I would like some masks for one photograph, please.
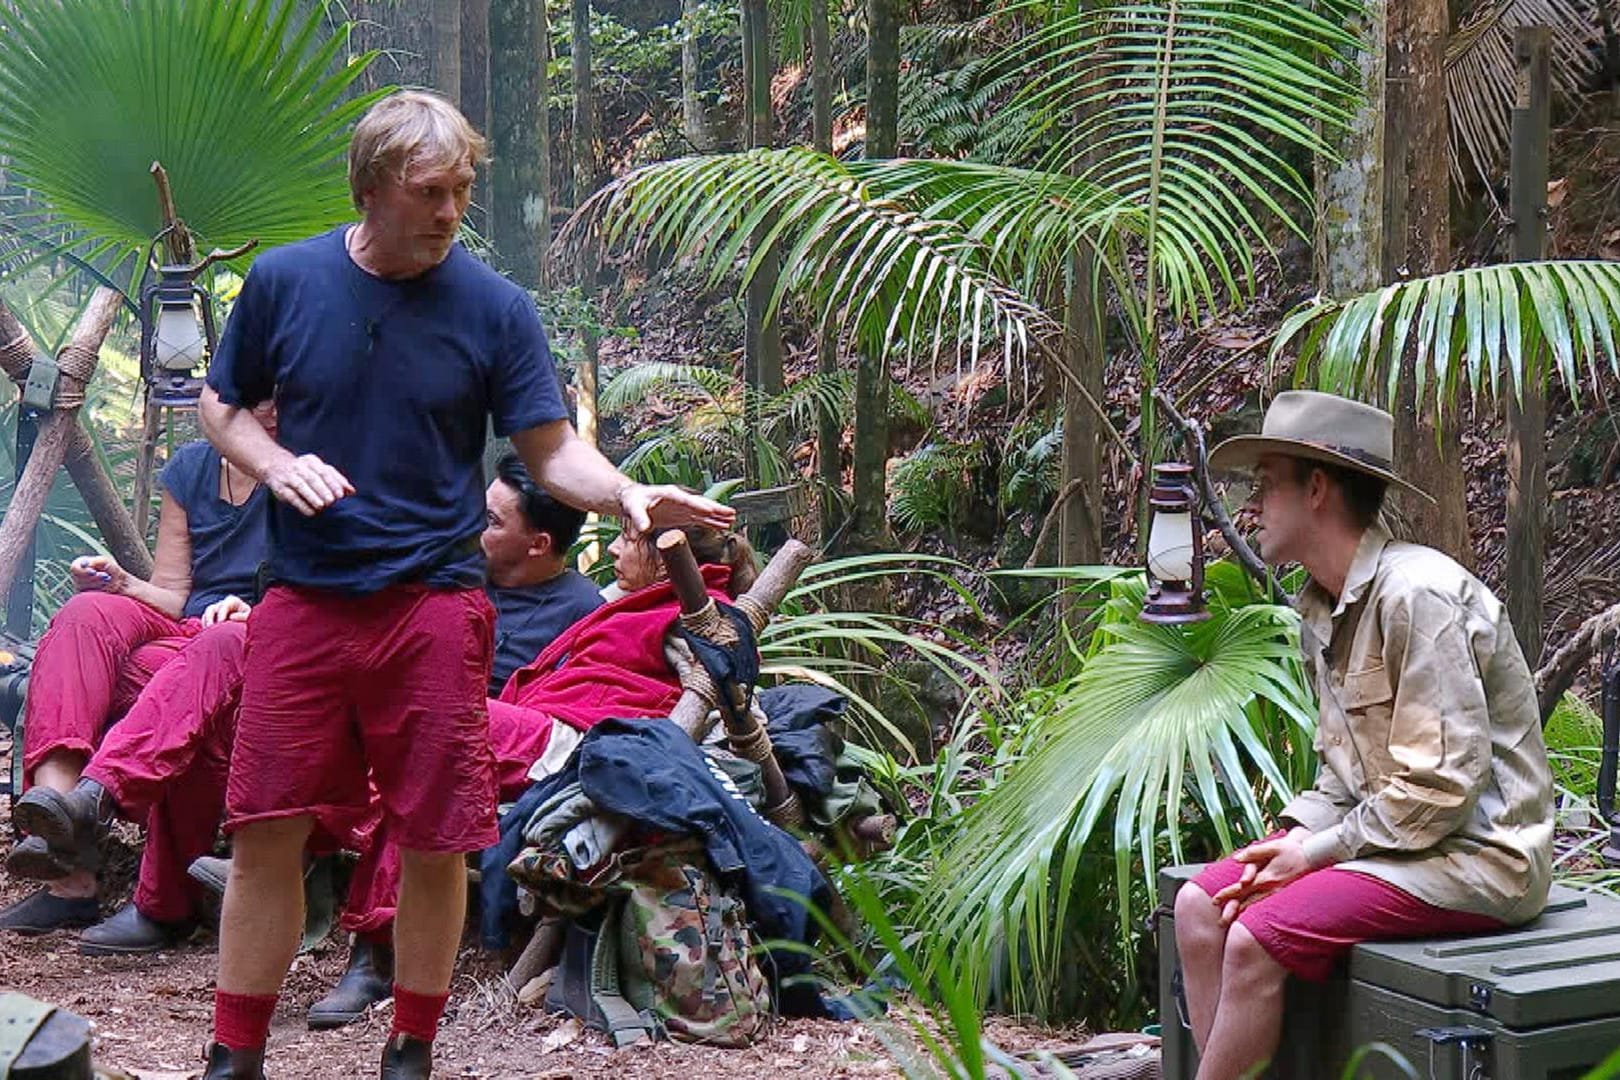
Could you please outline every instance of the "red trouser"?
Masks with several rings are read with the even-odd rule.
[[[185,644],[172,661],[156,674],[123,720],[112,728],[86,768],[84,774],[104,786],[128,819],[146,822],[147,835],[134,902],[141,913],[156,921],[177,922],[192,916],[198,888],[185,873],[192,860],[211,851],[224,810],[226,783],[243,681],[246,623],[232,621],[207,628]]]
[[[378,827],[362,852],[352,877],[341,925],[346,931],[386,941],[395,915],[400,881],[400,860],[398,847],[389,836],[385,822]],[[496,773],[501,801],[516,799],[529,787],[528,771],[546,750],[554,721],[549,715],[491,699],[488,703],[490,739],[496,760]]]
[[[77,593],[56,613],[39,645],[31,670],[25,706],[24,767],[26,778],[51,753],[63,751],[92,755],[109,721],[129,707],[152,676],[202,627],[198,619],[177,620],[129,597],[93,591]]]

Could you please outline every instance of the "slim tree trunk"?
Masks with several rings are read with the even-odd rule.
[[[1063,389],[1063,435],[1060,491],[1068,491],[1071,484],[1079,484],[1078,491],[1065,501],[1060,512],[1058,557],[1059,565],[1090,565],[1102,560],[1101,508],[1102,446],[1095,413],[1068,379],[1059,379]],[[1076,252],[1070,257],[1065,306],[1065,359],[1094,401],[1103,401],[1105,360],[1101,322],[1092,285],[1095,255],[1089,248]]]
[[[681,65],[681,84],[684,133],[694,150],[700,153],[707,153],[715,147],[707,110],[701,98],[702,64],[701,36],[698,31],[698,18],[703,5],[701,0],[683,0],[682,10]]]
[[[866,156],[873,159],[890,158],[897,154],[898,141],[899,0],[869,0],[867,5],[869,36],[867,79]]]
[[[774,257],[764,260],[747,287],[744,348],[745,426],[751,440],[765,439],[759,423],[761,398],[779,394],[784,390],[781,335],[778,322],[767,309],[778,280],[778,262]],[[770,32],[766,0],[743,0],[741,12],[745,95],[744,106],[746,141],[749,148],[769,148],[772,143],[772,117],[770,86],[772,71]],[[761,453],[744,452],[745,476],[751,486],[757,486],[762,480],[759,468]],[[768,218],[757,227],[752,243],[757,247],[774,223]]]
[[[1547,501],[1545,397],[1540,382],[1527,380],[1520,394],[1507,396],[1506,598],[1512,625],[1530,667],[1537,667],[1543,647],[1544,515]],[[1511,211],[1514,222],[1513,258],[1519,262],[1543,259],[1546,246],[1546,208],[1550,119],[1549,28],[1520,26],[1514,30],[1518,96],[1512,112],[1511,157]]]
[[[576,206],[584,201],[598,186],[595,104],[592,71],[592,44],[590,34],[591,0],[571,0],[572,73],[574,96],[573,125],[573,169]],[[586,329],[581,332],[581,359],[577,374],[578,426],[581,436],[594,445],[597,439],[598,338],[593,331]],[[593,244],[582,245],[578,270],[581,288],[589,302],[595,291],[598,255]]]
[[[887,545],[886,467],[888,456],[889,364],[885,354],[866,350],[858,357],[855,408],[852,545],[858,550],[873,550]],[[871,158],[893,157],[897,147],[899,21],[896,0],[868,0],[867,114],[866,157]]]
[[[430,65],[433,86],[443,96],[459,107],[462,89],[461,59],[462,55],[461,24],[462,0],[432,0],[432,49]]]
[[[832,154],[832,97],[833,89],[830,18],[826,0],[814,0],[810,14],[814,148],[826,154]],[[842,523],[842,443],[844,427],[842,417],[828,409],[818,415],[818,468],[821,491],[820,510],[823,545],[836,533]],[[838,372],[838,340],[836,328],[823,321],[818,324],[817,369],[822,376],[831,377]]]
[[[541,51],[540,33],[543,19],[543,0],[492,0],[488,28],[494,47],[491,54],[491,233],[503,267],[520,283],[530,288],[539,288],[550,213],[543,169],[546,159],[546,114],[542,80],[545,69],[535,60]]]
[[[489,24],[491,0],[461,0],[460,25],[461,29],[460,92],[460,109],[477,131],[492,137],[489,95],[490,65],[490,45]],[[490,218],[493,194],[487,165],[479,168],[474,190],[474,204],[469,208],[468,219],[473,228],[488,234],[491,230]]]

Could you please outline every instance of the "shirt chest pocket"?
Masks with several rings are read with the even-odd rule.
[[[1357,751],[1358,765],[1376,775],[1385,772],[1391,761],[1388,749],[1390,740],[1394,701],[1394,691],[1385,668],[1382,664],[1345,674],[1341,698],[1343,708]]]

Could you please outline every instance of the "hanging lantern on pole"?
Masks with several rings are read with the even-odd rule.
[[[1192,623],[1209,618],[1203,595],[1204,575],[1203,529],[1197,515],[1198,502],[1191,465],[1172,462],[1156,465],[1149,503],[1152,513],[1147,556],[1148,592],[1140,617],[1145,622],[1164,624]]]

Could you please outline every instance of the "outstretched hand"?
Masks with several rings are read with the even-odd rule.
[[[1281,837],[1256,843],[1235,853],[1233,858],[1244,866],[1241,879],[1214,894],[1212,901],[1221,910],[1220,923],[1228,927],[1248,905],[1270,892],[1310,872],[1311,868],[1303,848],[1304,829],[1296,829]]]
[[[723,531],[731,528],[735,522],[735,509],[674,485],[649,485],[630,483],[620,491],[620,501],[627,533],[633,538],[643,535],[654,527],[679,527],[689,525],[699,525]]]

